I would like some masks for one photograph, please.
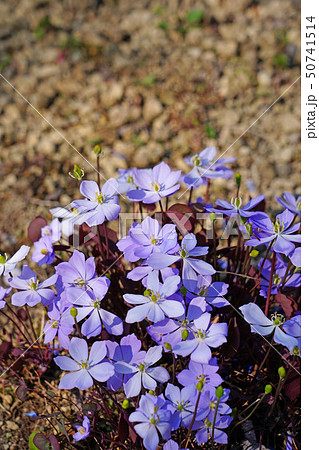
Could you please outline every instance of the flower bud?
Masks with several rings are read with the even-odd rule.
[[[155,392],[153,390],[149,390],[148,393],[151,395],[155,395]]]
[[[250,253],[250,256],[253,258],[257,257],[259,255],[259,251],[254,249],[254,251],[253,249]]]
[[[209,214],[209,219],[210,217],[211,222],[215,222],[213,221],[216,220],[216,214],[217,213],[213,212]]]
[[[184,341],[188,338],[189,332],[188,330],[184,329],[182,332],[182,340]]]
[[[180,291],[183,296],[185,296],[187,293],[187,288],[186,290],[185,286],[181,286]]]
[[[76,317],[78,313],[78,310],[74,307],[73,306],[70,310],[70,314],[73,318],[77,318]]]
[[[268,383],[265,387],[265,394],[270,394],[272,391],[272,386],[269,384]]]
[[[278,370],[279,377],[282,379],[286,376],[286,371],[284,367],[282,365]]]
[[[102,150],[101,149],[100,145],[97,144],[94,148],[94,153],[97,155],[95,156],[100,156]]]
[[[69,174],[70,176],[75,179],[80,180],[83,178],[84,174],[84,170],[77,165],[75,163],[74,168],[72,174],[70,171]]]
[[[197,386],[195,386],[197,390],[201,392],[203,390],[204,384],[202,381],[200,381],[195,385]]]
[[[219,399],[223,396],[224,392],[224,390],[222,386],[221,385],[217,387],[215,391],[215,396]]]
[[[130,404],[128,400],[126,398],[122,403],[122,407],[123,409],[127,409],[128,408]]]
[[[167,350],[172,350],[172,347],[170,343],[166,342],[165,341],[164,346]]]
[[[235,177],[236,184],[239,190],[241,183],[241,174],[239,173],[237,173]]]
[[[6,257],[4,255],[0,255],[0,264],[5,264],[6,260]]]

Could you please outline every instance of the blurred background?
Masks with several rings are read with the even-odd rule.
[[[297,194],[300,190],[300,85],[298,80],[272,108],[239,139],[233,143],[300,75],[300,6],[298,1],[282,0],[206,0],[201,1],[179,0],[122,0],[118,1],[104,0],[11,0],[0,2],[0,72],[90,163],[95,164],[94,145],[99,142],[103,151],[101,170],[104,177],[117,176],[117,168],[150,167],[163,160],[175,168],[188,171],[182,157],[201,150],[210,145],[216,145],[218,157],[231,145],[225,156],[238,158],[231,167],[242,174],[245,201],[249,195],[265,194],[269,207],[276,204],[272,197],[286,190]],[[0,248],[7,251],[21,243],[27,243],[26,230],[29,221],[39,214],[49,217],[48,209],[59,205],[66,206],[73,198],[79,198],[79,182],[68,175],[75,163],[84,169],[87,179],[97,178],[91,166],[0,77]],[[234,179],[213,181],[210,201],[235,194]]]

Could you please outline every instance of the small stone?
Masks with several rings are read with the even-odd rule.
[[[148,122],[151,121],[161,114],[161,113],[163,109],[162,105],[158,99],[156,98],[147,98],[145,103],[143,107],[143,115],[144,119]]]
[[[102,105],[108,107],[112,106],[121,100],[123,96],[124,92],[123,86],[120,83],[116,82],[111,84],[108,88],[106,92],[102,92],[101,95],[101,101]]]
[[[6,426],[9,430],[13,430],[14,431],[19,429],[20,428],[18,424],[14,422],[9,420],[10,421],[6,421]]]

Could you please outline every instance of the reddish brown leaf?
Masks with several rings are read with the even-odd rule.
[[[32,220],[28,227],[27,233],[30,240],[33,243],[39,240],[41,236],[41,228],[47,225],[47,222],[45,218],[41,216],[37,216],[36,218]]]

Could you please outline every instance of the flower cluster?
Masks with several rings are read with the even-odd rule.
[[[209,206],[201,198],[193,205],[190,194],[187,206],[175,205],[168,209],[168,198],[175,194],[183,183],[192,190],[201,185],[206,185],[208,195],[211,180],[218,177],[229,179],[233,172],[224,165],[235,159],[214,159],[217,151],[212,146],[185,160],[193,169],[185,175],[162,162],[152,169],[132,169],[120,172],[118,180],[111,178],[100,187],[95,181],[81,181],[80,191],[84,198],[72,202],[70,208],[56,208],[50,211],[54,218],[51,223],[40,227],[33,242],[32,262],[47,270],[47,278],[39,277],[25,262],[30,247],[23,246],[10,258],[0,254],[0,272],[8,284],[6,288],[0,287],[0,311],[10,304],[18,308],[42,305],[47,316],[43,329],[43,340],[50,362],[62,371],[59,388],[65,390],[78,389],[92,393],[93,409],[84,408],[82,416],[77,415],[75,442],[100,435],[102,444],[116,446],[119,438],[125,448],[140,448],[139,438],[147,450],[155,450],[160,443],[166,449],[197,448],[206,442],[209,449],[214,443],[227,444],[227,429],[240,423],[237,407],[251,400],[251,391],[259,396],[260,380],[266,384],[270,372],[264,369],[269,352],[263,355],[259,345],[264,339],[269,346],[276,344],[276,355],[282,365],[281,354],[292,367],[299,363],[301,335],[298,289],[300,285],[300,225],[298,221],[300,202],[288,193],[278,200],[286,209],[273,220],[262,210],[264,195],[259,195],[244,204],[238,193],[230,202],[219,200]],[[234,245],[222,243],[214,227],[213,236],[207,237],[203,217],[215,219],[211,213],[223,213],[226,223],[232,218],[239,218]],[[126,236],[119,239],[109,225],[120,215],[119,194],[134,203],[135,219]],[[254,353],[254,364],[261,363],[261,372],[254,388],[245,395],[239,381],[245,377],[251,382],[251,365],[248,361]],[[135,202],[140,204],[140,212],[159,202],[159,216],[151,213],[145,218],[138,218]],[[71,250],[72,231],[77,226],[81,231],[80,248]],[[117,438],[111,427],[119,421],[120,430]],[[181,220],[188,225],[182,234],[178,224]],[[196,218],[196,208],[201,208],[201,218]],[[67,236],[67,244],[62,246],[62,235]],[[232,389],[223,388],[224,379]],[[83,235],[88,229],[89,238],[85,240]],[[22,270],[15,268],[23,260]],[[249,353],[244,338],[249,339]],[[106,431],[103,421],[111,425]],[[163,198],[167,199],[166,208],[162,202]],[[233,371],[239,375],[234,381]],[[244,231],[250,236],[244,240]]]

